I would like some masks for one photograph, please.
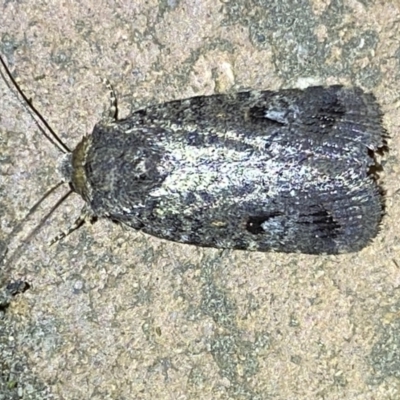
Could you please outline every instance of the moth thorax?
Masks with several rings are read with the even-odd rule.
[[[88,201],[90,191],[86,177],[86,173],[85,168],[87,153],[90,147],[91,141],[91,136],[83,137],[82,140],[72,152],[72,160],[70,164],[72,170],[71,173],[71,177],[70,181],[73,189],[76,193],[80,194],[84,200]]]

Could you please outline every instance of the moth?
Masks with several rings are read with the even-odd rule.
[[[378,232],[384,209],[384,198],[379,177],[381,167],[377,156],[385,150],[385,132],[382,126],[382,114],[374,96],[357,87],[317,86],[303,90],[253,91],[196,97],[143,107],[124,119],[106,118],[95,125],[92,134],[85,136],[75,149],[64,159],[62,171],[72,190],[80,195],[85,202],[86,213],[93,217],[110,219],[159,238],[200,246],[259,251],[296,252],[312,254],[334,254],[358,251],[371,242]]]

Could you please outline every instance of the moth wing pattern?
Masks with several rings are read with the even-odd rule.
[[[96,216],[110,218],[152,235],[177,242],[222,248],[319,254],[332,254],[359,251],[377,235],[383,211],[383,198],[375,171],[378,167],[375,154],[383,148],[385,132],[382,127],[380,110],[373,95],[364,93],[360,88],[331,87],[311,87],[305,90],[252,91],[226,95],[199,96],[143,108],[124,120],[100,122],[74,152],[72,186],[82,196]]]

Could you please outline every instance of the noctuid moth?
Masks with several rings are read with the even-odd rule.
[[[313,254],[333,254],[359,251],[376,236],[383,213],[383,196],[378,174],[381,168],[376,156],[385,149],[385,133],[381,123],[381,113],[374,96],[358,88],[315,86],[304,90],[254,91],[195,97],[141,108],[125,119],[107,118],[96,124],[91,135],[85,136],[64,161],[62,170],[73,191],[82,197],[90,216],[110,219],[159,238],[200,246],[261,251],[297,252]]]

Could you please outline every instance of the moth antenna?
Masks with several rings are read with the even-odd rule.
[[[45,193],[30,209],[25,217],[14,227],[12,231],[8,236],[6,242],[7,247],[14,236],[15,237],[21,230],[23,226],[28,220],[35,212],[44,200],[49,196],[62,185],[65,183],[61,181],[56,185]]]
[[[8,267],[12,264],[17,256],[21,256],[25,250],[24,248],[39,231],[43,227],[45,223],[49,218],[62,203],[74,192],[70,189],[67,193],[62,196],[50,210],[41,220],[37,226],[31,231],[25,239],[21,240],[21,244],[14,250],[10,256],[2,269],[4,274],[7,270],[8,272]],[[27,221],[37,209],[42,202],[52,193],[61,186],[65,182],[60,182],[55,186],[45,193],[34,205],[29,211],[22,221],[20,221],[7,238],[6,243],[6,249],[13,236],[17,234],[21,229],[22,225],[27,222]],[[0,287],[4,286],[4,276],[0,281]]]
[[[23,105],[31,115],[39,129],[46,138],[63,153],[69,153],[72,151],[63,142],[39,112],[33,105],[31,101],[27,97],[22,90],[12,75],[10,71],[2,57],[0,55],[0,61],[5,71],[7,76],[12,83],[14,88],[15,88],[24,101],[24,102],[20,101]],[[3,73],[0,68],[0,74],[7,85],[11,89],[8,81],[5,77]],[[44,130],[36,118],[38,118],[44,125],[47,129],[49,133]]]

